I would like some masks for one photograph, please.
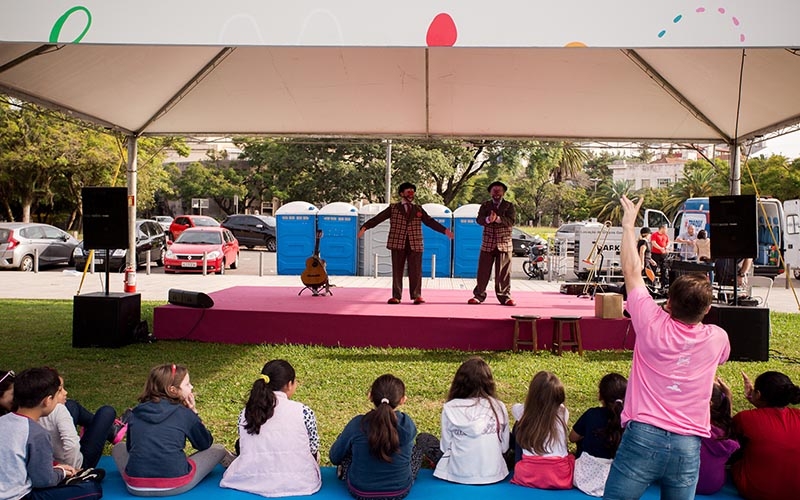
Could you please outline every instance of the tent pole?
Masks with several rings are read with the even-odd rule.
[[[737,140],[734,140],[731,145],[731,155],[730,178],[730,195],[741,195],[741,150]]]
[[[138,138],[134,135],[129,135],[127,145],[128,158],[127,159],[127,176],[128,198],[128,249],[126,261],[127,267],[136,269],[136,253],[135,226],[137,214],[136,209],[137,177],[137,168]]]
[[[391,204],[391,180],[392,176],[391,173],[392,151],[392,140],[388,139],[386,145],[386,160],[385,183],[385,199],[387,204]]]

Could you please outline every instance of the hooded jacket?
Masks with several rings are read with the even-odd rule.
[[[505,404],[495,399],[476,398],[472,399],[454,399],[444,404],[441,420],[441,450],[443,454],[435,469],[434,477],[462,484],[488,484],[502,481],[509,473],[503,454],[509,447],[509,420]]]
[[[125,471],[126,475],[135,478],[172,478],[185,477],[195,469],[184,454],[185,443],[187,438],[196,450],[201,451],[209,448],[213,443],[213,438],[202,422],[199,416],[185,406],[162,399],[158,402],[144,402],[135,407],[128,423],[127,440],[127,449],[129,453],[129,460]]]

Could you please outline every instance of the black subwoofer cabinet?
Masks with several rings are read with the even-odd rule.
[[[132,343],[134,330],[141,320],[141,295],[137,293],[111,293],[107,295],[103,293],[92,293],[74,296],[73,313],[73,330],[72,347],[119,347]]]
[[[728,333],[731,350],[729,360],[734,361],[769,361],[769,346],[770,324],[769,309],[762,307],[754,307],[719,305],[713,304],[709,312],[704,318],[703,323],[719,325]]]

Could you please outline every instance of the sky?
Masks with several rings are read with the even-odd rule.
[[[758,156],[763,155],[767,157],[773,154],[782,155],[790,159],[794,159],[800,157],[800,132],[796,132],[789,134],[767,141],[766,145],[766,149],[757,152],[753,156]]]

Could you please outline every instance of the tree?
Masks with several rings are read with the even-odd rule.
[[[592,202],[593,213],[597,213],[598,220],[604,221],[610,220],[614,226],[621,224],[622,208],[620,202],[621,196],[636,197],[633,193],[633,184],[629,181],[613,181],[600,184]]]
[[[553,142],[544,144],[549,150],[551,165],[551,173],[554,184],[559,184],[568,179],[575,178],[589,158],[589,153],[581,149],[576,143],[568,142]]]
[[[719,172],[727,171],[725,163],[719,160],[716,167],[704,160],[698,160],[685,163],[683,177],[676,182],[670,189],[670,198],[667,211],[674,212],[687,198],[728,194],[727,181]]]
[[[761,157],[749,159],[744,165],[742,171],[742,194],[756,194],[756,189],[760,196],[776,198],[780,200],[787,200],[800,198],[800,157],[790,162],[784,157],[779,155],[773,155],[768,158]]]

